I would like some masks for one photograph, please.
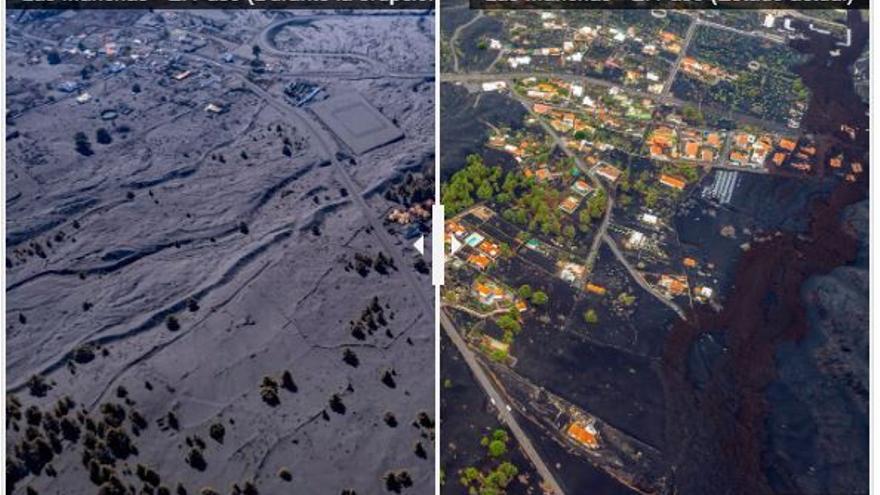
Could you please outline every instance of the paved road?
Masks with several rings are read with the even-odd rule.
[[[459,72],[459,63],[457,46],[458,38],[462,30],[463,30],[484,16],[482,9],[476,15],[476,16],[467,22],[457,27],[450,38],[449,44],[453,60],[453,72]]]
[[[337,172],[338,177],[349,191],[358,191],[352,197],[356,205],[370,225],[374,233],[385,252],[390,255],[400,252],[396,243],[377,219],[375,211],[369,207],[363,197],[363,191],[351,178],[343,163],[336,159],[336,152],[340,151],[333,138],[318,123],[313,121],[311,116],[304,110],[292,107],[286,102],[270,93],[251,81],[244,74],[236,73],[237,77],[258,96],[283,115],[301,124],[308,134],[315,138],[316,144],[320,153],[331,161]],[[434,314],[433,301],[429,301],[423,289],[425,283],[417,280],[411,268],[402,265],[400,269],[411,292],[415,293],[426,315]],[[197,56],[199,60],[226,69],[229,65],[215,61],[203,56]]]
[[[548,488],[553,495],[564,495],[563,491],[550,470],[543,461],[526,434],[521,428],[512,413],[508,411],[505,406],[507,402],[495,387],[493,383],[479,363],[477,359],[457,330],[445,311],[441,309],[440,314],[441,326],[462,356],[479,384],[490,398],[495,402],[500,421],[508,427],[517,441],[533,464],[544,482],[544,486]]]
[[[677,304],[667,298],[647,283],[639,272],[630,264],[611,237],[606,234],[602,236],[603,240],[609,247],[618,260],[628,271],[635,282],[661,302],[677,313],[682,320],[687,320],[685,313]]]
[[[356,184],[348,173],[343,163],[336,159],[336,151],[339,151],[328,134],[320,129],[319,124],[313,122],[306,112],[291,107],[285,102],[277,98],[242,76],[246,84],[258,95],[284,115],[288,116],[303,123],[316,139],[323,154],[329,158],[337,172],[338,177],[349,191],[359,192],[352,195],[357,206],[365,217],[386,253],[391,255],[400,251],[394,247],[397,243],[390,236],[383,225],[378,221],[376,212],[367,205],[363,197],[362,188]],[[406,266],[402,266],[398,269],[403,274],[410,289],[418,298],[426,315],[434,314],[433,301],[429,301],[423,289],[426,283],[417,280],[411,268]]]
[[[537,115],[532,111],[530,102],[514,94],[515,99],[525,106],[529,112],[541,125],[559,147],[568,157],[572,158],[579,169],[587,175],[596,186],[605,192],[607,201],[604,215],[596,234],[593,239],[585,264],[587,268],[584,272],[584,276],[578,282],[579,288],[582,288],[586,282],[587,277],[592,270],[601,244],[601,239],[607,230],[611,218],[614,205],[614,200],[613,196],[605,185],[593,172],[591,168],[584,163],[579,155],[568,148],[552,127],[547,124],[544,119]]]
[[[700,23],[698,19],[692,19],[691,23],[688,28],[683,45],[677,58],[676,59],[673,69],[666,81],[662,93],[664,96],[669,95],[672,86],[680,68],[681,62],[685,57],[689,46]]]
[[[358,79],[377,78],[418,79],[435,77],[434,71],[409,73],[389,71],[383,63],[367,55],[349,52],[324,52],[289,50],[283,50],[276,47],[271,40],[273,33],[287,24],[300,23],[306,20],[314,20],[323,17],[318,15],[304,17],[300,16],[277,21],[265,27],[257,37],[257,43],[261,49],[261,56],[267,55],[283,60],[292,57],[324,58],[346,60],[356,60],[368,66],[369,72],[358,72],[358,77],[347,74],[344,78]],[[311,71],[315,75],[296,74],[305,77],[327,77],[335,77],[334,71]]]

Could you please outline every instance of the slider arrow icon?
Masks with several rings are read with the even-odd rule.
[[[419,236],[419,238],[413,243],[413,247],[422,255],[424,255],[424,236]]]
[[[461,249],[462,245],[460,241],[454,236],[451,236],[451,245],[450,254],[453,255],[459,250]]]

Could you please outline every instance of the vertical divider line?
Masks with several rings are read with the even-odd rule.
[[[435,494],[440,495],[441,489],[441,462],[440,447],[442,438],[440,408],[441,401],[440,334],[440,285],[433,285],[434,293],[434,327],[435,361],[434,369],[435,379],[435,439],[434,443],[435,451],[435,467],[434,471],[435,487]],[[434,214],[443,213],[440,207],[440,153],[440,50],[441,28],[440,0],[435,0],[434,10],[435,22],[435,39],[434,70],[435,74],[434,129],[435,155],[434,160],[435,185],[434,202]],[[439,243],[441,253],[443,253],[444,238],[442,228],[439,232],[432,228],[432,258],[437,249],[433,247]],[[437,265],[436,257],[432,262],[432,270],[445,270],[444,264]],[[438,223],[443,226],[443,219],[441,215]],[[438,225],[437,219],[433,219],[433,224]]]

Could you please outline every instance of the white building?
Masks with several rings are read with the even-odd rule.
[[[503,81],[491,81],[482,83],[482,90],[486,92],[496,91],[500,91],[506,89],[506,83]]]

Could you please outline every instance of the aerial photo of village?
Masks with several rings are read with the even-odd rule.
[[[849,494],[868,494],[868,263],[867,12],[831,10],[471,10],[464,0],[447,0],[441,7],[441,200],[445,208],[446,273],[441,299],[441,478],[443,494]]]
[[[6,477],[8,494],[194,495],[430,493],[435,487],[434,309],[429,262],[412,245],[429,232],[434,191],[435,21],[433,11],[266,11],[29,10],[6,12],[7,163],[6,284]]]

